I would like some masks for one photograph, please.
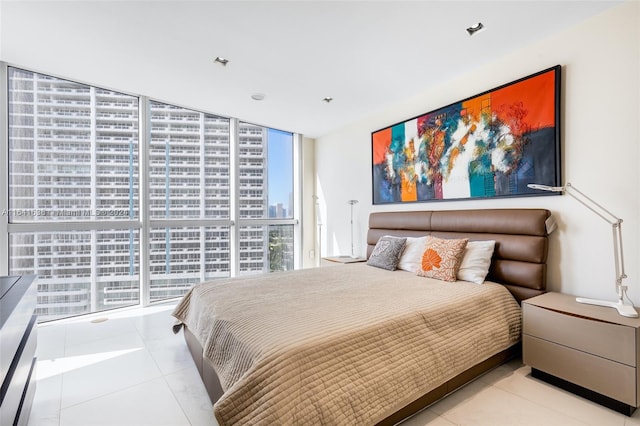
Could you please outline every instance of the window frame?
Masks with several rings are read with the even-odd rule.
[[[0,212],[8,211],[9,207],[9,95],[8,68],[12,67],[29,72],[41,74],[138,98],[138,219],[131,219],[88,221],[36,221],[28,223],[10,223],[8,215],[0,214],[0,275],[8,275],[10,262],[9,237],[11,233],[26,232],[59,232],[105,230],[136,230],[139,234],[139,268],[140,286],[139,303],[130,306],[147,306],[165,302],[170,299],[151,301],[150,252],[150,234],[153,227],[200,227],[203,231],[210,227],[228,227],[230,243],[229,261],[230,265],[230,277],[239,277],[240,228],[247,226],[292,225],[293,229],[294,270],[301,267],[302,234],[301,218],[302,214],[301,192],[302,170],[301,164],[302,134],[287,132],[292,134],[293,190],[292,218],[266,218],[260,219],[240,218],[240,191],[239,124],[242,120],[204,111],[149,97],[109,88],[67,78],[0,61],[0,129],[0,150],[6,154],[4,160],[0,162]],[[205,219],[199,218],[153,219],[150,215],[150,186],[148,174],[149,167],[151,131],[150,120],[150,102],[158,102],[229,119],[229,199],[229,219]]]

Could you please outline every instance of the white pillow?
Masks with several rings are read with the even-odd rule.
[[[427,239],[427,236],[422,237],[407,237],[404,249],[396,269],[404,270],[415,274],[421,267],[421,259],[424,252]]]
[[[490,266],[495,244],[493,240],[486,241],[469,241],[466,247],[462,262],[456,277],[460,280],[472,282],[478,284],[482,284],[487,276]]]

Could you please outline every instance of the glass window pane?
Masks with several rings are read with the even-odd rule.
[[[293,182],[293,135],[289,133],[241,122],[239,126],[239,188],[240,218],[293,218],[292,204]]]
[[[153,101],[148,101],[148,132],[144,140],[149,149],[149,170],[139,170],[139,98],[16,68],[8,67],[8,167],[9,223],[39,222],[37,232],[9,232],[9,269],[12,274],[38,274],[38,313],[42,321],[140,303],[139,245],[150,247],[149,279],[151,302],[181,296],[196,282],[231,276],[231,228],[227,226],[190,226],[181,219],[233,219],[240,224],[235,243],[240,244],[240,274],[245,274],[293,269],[293,225],[243,226],[242,219],[275,219],[271,223],[293,218],[293,134],[246,123],[238,123],[239,148],[236,157],[231,158],[231,119]],[[140,220],[140,226],[150,226],[149,240],[141,241],[141,230],[107,229],[104,220]],[[139,174],[148,175],[149,217],[140,218]],[[230,206],[235,183],[239,193],[239,217],[232,217]],[[62,231],[52,231],[46,223],[69,221]],[[158,227],[156,219],[175,219],[176,226]],[[237,182],[230,181],[230,170],[237,162],[239,173]]]
[[[39,322],[138,304],[140,295],[139,280],[139,231],[126,229],[60,232],[23,232],[10,234],[10,274],[17,275],[34,273],[38,275],[37,313]]]
[[[268,138],[268,182],[269,218],[293,218],[293,134],[269,128],[267,132]]]
[[[138,98],[115,92],[10,67],[8,71],[9,85],[9,222],[110,220],[138,218]]]
[[[150,209],[151,218],[204,218],[227,219],[230,213],[229,148],[229,119],[219,117],[167,104],[150,101],[150,120],[151,134],[149,159]]]
[[[240,275],[247,275],[279,271],[294,270],[294,225],[269,225],[267,226],[242,226],[239,228],[240,234],[239,240],[240,248],[239,264]]]
[[[226,277],[230,277],[230,236],[229,227],[164,227],[152,228],[150,234],[150,286],[151,302],[181,296],[194,284],[207,280]]]
[[[266,128],[246,123],[239,123],[239,196],[240,218],[263,218],[267,217],[268,209],[267,201],[266,146],[267,139]]]

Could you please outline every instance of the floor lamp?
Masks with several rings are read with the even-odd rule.
[[[627,286],[622,284],[622,280],[627,278],[624,268],[624,263],[621,226],[623,221],[599,204],[579,190],[574,187],[571,183],[567,183],[564,187],[555,187],[537,184],[532,184],[526,185],[532,189],[553,192],[560,192],[569,195],[610,224],[612,228],[615,270],[615,284],[618,297],[618,302],[577,297],[576,301],[580,303],[616,308],[619,314],[626,317],[638,317],[638,314],[633,305],[625,303],[624,299],[626,296]]]
[[[315,208],[317,231],[318,232],[317,239],[317,247],[316,262],[316,266],[320,266],[321,251],[322,243],[322,222],[321,218],[320,211],[319,197],[314,195],[313,197],[315,201]]]
[[[354,258],[356,257],[354,253],[354,236],[353,215],[353,206],[358,203],[358,200],[348,200],[348,204],[350,204],[351,208],[350,217],[351,237],[351,257]]]

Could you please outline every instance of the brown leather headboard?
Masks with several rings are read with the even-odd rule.
[[[491,266],[487,280],[503,284],[507,287],[518,301],[543,293],[546,288],[546,264],[548,249],[548,238],[545,223],[552,214],[546,209],[488,209],[484,210],[383,212],[370,213],[369,228],[367,236],[367,256],[368,258],[379,238],[384,235],[403,236],[419,236],[430,235],[441,238],[467,238],[471,240],[495,240],[496,244]]]

